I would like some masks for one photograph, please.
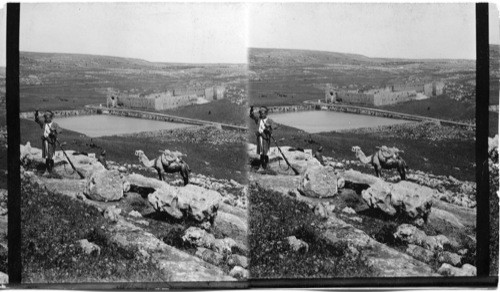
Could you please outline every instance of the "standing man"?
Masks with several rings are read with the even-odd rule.
[[[57,136],[61,131],[58,125],[53,120],[54,114],[50,111],[44,113],[44,119],[42,122],[39,118],[38,110],[35,113],[35,120],[43,130],[42,141],[42,155],[44,159],[45,157],[46,170],[45,174],[51,173],[54,166],[54,161],[53,159],[55,152]]]
[[[268,152],[270,147],[272,130],[274,128],[272,120],[267,117],[268,111],[267,107],[261,107],[259,111],[259,117],[255,116],[254,111],[252,106],[250,110],[250,118],[252,118],[258,126],[258,131],[256,132],[257,140],[257,152],[260,156],[260,161],[263,169],[266,169],[269,162]]]

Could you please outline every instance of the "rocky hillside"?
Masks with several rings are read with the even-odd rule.
[[[276,147],[270,149],[270,164],[267,170],[258,169],[255,145],[249,145],[250,164],[255,166],[250,173],[250,200],[253,214],[260,214],[250,221],[250,246],[253,251],[255,242],[268,248],[259,251],[259,258],[273,257],[265,262],[252,257],[258,264],[251,266],[251,274],[256,277],[312,277],[296,263],[288,263],[287,269],[282,269],[283,259],[292,254],[304,258],[319,257],[343,266],[342,258],[352,258],[351,273],[345,276],[393,277],[424,276],[472,276],[476,274],[475,261],[476,239],[475,183],[459,180],[451,176],[438,176],[419,171],[408,171],[406,180],[401,180],[398,174],[385,180],[363,172],[352,170],[353,166],[363,167],[360,161],[338,160],[333,157],[323,157],[325,167],[314,157],[310,149],[302,150],[286,146],[280,147],[290,163],[300,174],[295,176],[291,168],[287,166]],[[297,221],[281,221],[283,232],[278,236],[271,235],[271,231],[260,228],[262,221],[278,219],[290,216],[312,216],[305,225]],[[328,263],[321,259],[314,265],[321,271],[319,277],[335,277],[338,271],[328,267]],[[267,212],[261,212],[267,206],[259,204],[263,195],[277,197],[266,204],[276,204],[276,208],[266,208]],[[322,251],[326,249],[343,256],[339,259]],[[291,204],[294,208],[280,209],[281,204]]]
[[[152,171],[151,176],[156,177],[156,171],[139,164],[121,165],[112,161],[104,163],[102,159],[70,150],[66,151],[74,165],[86,179],[82,179],[71,167],[61,151],[56,152],[54,172],[49,175],[42,175],[43,161],[40,150],[27,145],[21,145],[21,153],[23,188],[23,235],[22,250],[24,267],[23,278],[25,282],[57,282],[162,281],[224,281],[243,280],[248,278],[247,219],[246,187],[233,180],[218,179],[194,173],[190,174],[190,184],[184,186],[179,175],[167,175],[167,181],[161,181],[136,173]],[[85,274],[85,268],[80,263],[90,262],[95,269]],[[129,269],[130,265],[136,266],[137,270]]]

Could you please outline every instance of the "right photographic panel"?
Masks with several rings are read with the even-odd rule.
[[[254,279],[368,277],[393,277],[476,276],[476,23],[475,4],[403,4],[253,3],[249,6],[249,130],[247,151],[249,158],[249,242],[251,253],[250,275]],[[498,115],[498,96],[491,110]],[[490,49],[498,52],[498,36]],[[499,144],[492,134],[491,145]]]

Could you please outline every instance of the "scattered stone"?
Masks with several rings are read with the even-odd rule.
[[[209,249],[213,247],[215,241],[215,237],[211,234],[207,233],[206,231],[201,229],[197,227],[189,227],[185,232],[182,238],[184,242],[185,241],[194,246],[201,247],[209,248]]]
[[[123,188],[121,178],[119,172],[114,170],[101,170],[93,173],[87,180],[85,189],[84,194],[93,200],[106,202],[111,201],[115,201],[120,200],[123,196]]]
[[[363,222],[363,219],[362,218],[357,216],[352,216],[354,217],[350,217],[349,219],[356,222],[361,223]]]
[[[324,207],[320,202],[319,205],[318,203],[314,209],[314,214],[318,216],[323,219],[328,217],[328,215]]]
[[[248,258],[244,256],[234,254],[228,257],[228,265],[231,266],[240,266],[246,269],[248,266]]]
[[[126,193],[130,191],[131,186],[130,182],[126,181],[124,181],[122,185],[123,187],[123,192]]]
[[[344,188],[345,184],[345,179],[342,177],[338,177],[337,182],[337,188],[340,189]]]
[[[468,253],[468,249],[460,249],[458,252],[459,255],[463,256],[467,254]]]
[[[411,244],[409,244],[406,250],[406,253],[410,255],[416,259],[422,261],[426,263],[429,263],[434,257],[434,252],[431,251],[427,249],[425,249],[417,245]]]
[[[192,185],[187,185],[183,187],[178,187],[167,185],[165,185],[148,196],[148,200],[157,212],[165,212],[175,218],[180,219],[185,216],[199,222],[215,220],[222,197],[218,192]]]
[[[105,218],[113,222],[117,222],[118,221],[120,217],[121,209],[120,209],[115,206],[110,206],[104,210],[104,218]]]
[[[85,200],[87,199],[85,195],[81,192],[77,192],[76,194],[76,198],[81,200]]]
[[[338,191],[337,186],[337,177],[333,169],[329,167],[317,166],[307,169],[306,171],[302,176],[299,184],[298,191],[305,196],[319,198],[328,197],[332,197],[336,195]]]
[[[423,219],[421,218],[419,218],[413,221],[413,225],[417,226],[418,227],[423,227],[425,223]]]
[[[356,214],[356,211],[353,209],[349,207],[344,207],[346,208],[342,209],[342,213],[343,212],[347,214]]]
[[[454,267],[447,263],[443,263],[439,269],[438,268],[438,273],[444,276],[449,276],[453,277],[460,276],[476,276],[477,272],[477,268],[469,264],[465,264],[460,268]]]
[[[286,238],[286,240],[288,244],[292,249],[292,250],[296,252],[300,252],[307,253],[309,248],[309,245],[305,242],[299,239],[298,239],[294,236],[290,236]]]
[[[125,173],[129,170],[124,166],[119,166],[117,169],[118,171],[122,173]]]
[[[238,266],[235,266],[230,272],[230,276],[231,276],[240,280],[247,279],[249,278],[249,274],[248,270]]]
[[[237,243],[231,238],[225,238],[223,239],[215,239],[212,248],[215,251],[222,254],[231,254],[233,249],[233,248],[237,246]]]
[[[201,228],[208,231],[208,229],[209,231],[211,227],[211,223],[207,221],[204,221],[204,222],[200,224],[200,228]]]
[[[0,284],[8,284],[9,282],[9,278],[8,274],[1,272],[0,273]]]
[[[224,256],[219,253],[213,251],[206,248],[200,247],[198,247],[196,252],[195,255],[203,260],[207,262],[218,266],[222,264]]]
[[[132,217],[136,217],[139,218],[143,217],[138,211],[134,210],[132,210],[128,215]]]
[[[139,259],[142,259],[143,261],[144,262],[150,259],[150,257],[151,257],[149,253],[143,249],[139,249],[137,255],[136,253],[136,257]]]
[[[328,213],[331,214],[335,211],[336,207],[336,206],[331,204],[327,204],[326,207],[325,207]]]
[[[90,255],[94,255],[99,256],[101,251],[101,248],[97,245],[88,241],[87,239],[84,239],[77,241],[79,245],[79,246],[86,254]]]
[[[441,253],[440,253],[438,257],[438,262],[441,263],[446,263],[450,264],[454,266],[458,266],[461,262],[462,259],[460,255],[451,252],[445,251]]]

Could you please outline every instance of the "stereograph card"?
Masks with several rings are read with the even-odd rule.
[[[1,51],[0,122],[0,280],[7,288],[96,289],[135,289],[317,287],[432,287],[441,286],[496,287],[498,279],[498,128],[500,37],[497,5],[485,3],[216,3],[35,3],[7,4],[0,15],[7,51]]]

